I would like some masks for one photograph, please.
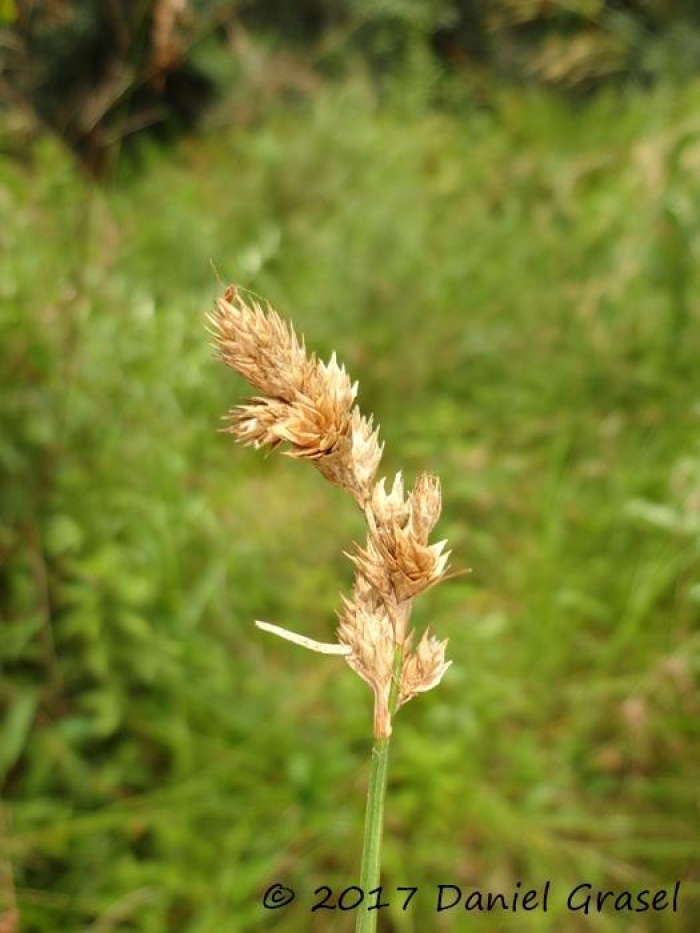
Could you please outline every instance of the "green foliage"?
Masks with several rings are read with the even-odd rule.
[[[347,74],[360,60],[369,69],[378,88],[419,67],[430,74],[431,102],[444,104],[447,90],[456,84],[462,93],[489,102],[502,83],[546,84],[581,95],[606,85],[651,84],[661,79],[682,82],[696,73],[700,47],[700,11],[694,0],[670,0],[662,4],[633,0],[346,0],[305,0],[292,4],[278,0],[109,0],[56,0],[40,5],[31,0],[7,0],[0,4],[0,101],[33,115],[35,126],[49,126],[74,149],[84,168],[97,177],[107,177],[122,155],[141,134],[171,139],[176,132],[195,127],[219,94],[236,82],[244,95],[252,89],[245,79],[246,69],[260,64],[256,44],[262,37],[278,54],[266,62],[264,81],[276,96],[306,94],[323,75]]]
[[[272,107],[247,129],[222,130],[220,108],[210,132],[171,155],[144,150],[142,172],[100,191],[84,182],[57,145],[40,139],[23,166],[0,162],[0,510],[0,704],[0,766],[5,812],[0,849],[12,868],[0,897],[17,896],[26,932],[328,930],[328,917],[308,913],[310,893],[323,882],[340,889],[356,881],[371,723],[371,696],[339,660],[314,658],[256,633],[251,620],[265,617],[327,640],[351,568],[340,552],[363,528],[349,503],[304,466],[235,447],[214,428],[245,388],[208,356],[201,315],[216,290],[211,268],[262,293],[293,318],[321,354],[335,347],[361,385],[362,408],[378,415],[390,455],[385,468],[434,469],[445,483],[444,533],[470,574],[427,595],[416,622],[449,637],[454,665],[440,689],[409,706],[396,722],[387,805],[386,885],[452,883],[498,889],[527,884],[657,887],[685,878],[681,915],[634,916],[639,931],[693,930],[699,902],[690,878],[697,858],[698,696],[697,400],[698,286],[692,260],[698,249],[698,85],[621,100],[603,96],[575,111],[539,92],[498,92],[491,112],[436,113],[425,108],[422,84],[379,105],[367,84],[354,78],[293,108]],[[572,929],[560,903],[551,912],[498,916],[499,930]],[[260,892],[279,879],[299,889],[301,902],[288,911],[263,912]],[[402,933],[435,927],[435,912],[426,900],[390,921]],[[575,917],[581,931],[629,931],[629,915]],[[494,916],[468,915],[474,931],[494,929]],[[462,929],[464,914],[442,914],[442,930]],[[334,929],[352,929],[349,915],[331,917]]]

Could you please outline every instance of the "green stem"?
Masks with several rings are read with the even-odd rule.
[[[384,806],[387,781],[390,737],[375,740],[373,745],[365,821],[365,829],[360,878],[360,885],[365,895],[365,904],[358,909],[356,933],[372,933],[376,930],[378,910],[369,911],[367,908],[375,898],[369,898],[369,892],[379,886]]]
[[[368,898],[369,892],[380,886],[381,852],[384,818],[384,810],[388,772],[390,736],[375,738],[372,751],[365,821],[360,881],[360,886],[365,895],[365,905],[358,910],[357,916],[356,933],[376,933],[378,910],[367,910],[373,902],[379,902],[380,898]],[[399,646],[395,653],[393,669],[393,681],[389,704],[390,713],[392,718],[396,708],[399,678],[402,665],[403,650]]]

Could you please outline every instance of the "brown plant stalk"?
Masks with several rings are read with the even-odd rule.
[[[417,642],[409,621],[414,598],[446,577],[450,552],[445,550],[446,542],[428,543],[442,508],[439,478],[426,472],[419,475],[410,491],[405,492],[401,473],[395,476],[388,490],[385,478],[376,479],[383,450],[371,417],[366,419],[355,403],[357,388],[334,354],[327,364],[310,355],[290,324],[269,307],[247,298],[239,288],[229,286],[208,317],[209,329],[218,357],[242,375],[259,394],[228,412],[226,430],[253,447],[282,448],[287,456],[311,462],[328,481],[351,495],[363,511],[367,525],[367,540],[347,554],[357,569],[351,596],[342,598],[336,644],[319,643],[278,626],[258,622],[259,627],[314,650],[341,656],[374,691],[374,737],[382,740],[391,734],[393,712],[418,694],[438,685],[451,662],[445,660],[446,640],[440,641],[425,630]]]

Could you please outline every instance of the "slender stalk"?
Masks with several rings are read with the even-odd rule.
[[[367,897],[369,892],[379,886],[382,836],[383,832],[385,794],[387,782],[390,736],[382,739],[376,739],[373,745],[371,763],[365,820],[365,829],[360,880],[360,886]],[[377,910],[370,911],[366,908],[360,908],[357,915],[356,933],[375,933],[377,922]]]
[[[380,886],[381,851],[384,821],[384,810],[387,784],[390,741],[390,736],[375,738],[372,749],[365,820],[364,835],[360,880],[360,886],[367,897],[368,893]],[[397,646],[394,656],[392,688],[389,701],[390,714],[392,718],[396,708],[403,656],[402,648]],[[356,933],[376,933],[378,910],[359,909],[357,916]]]

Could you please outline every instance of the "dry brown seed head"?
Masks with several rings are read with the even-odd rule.
[[[385,607],[380,604],[371,608],[362,603],[344,599],[344,605],[340,615],[338,633],[339,641],[352,649],[352,653],[346,657],[347,664],[373,689],[375,697],[375,711],[374,736],[388,736],[391,732],[391,717],[389,703],[392,681],[395,639],[393,623]]]
[[[416,649],[405,654],[402,670],[398,704],[399,707],[414,697],[417,693],[427,691],[438,685],[452,662],[445,660],[445,652],[448,640],[440,641],[431,635],[426,628]]]
[[[445,541],[430,545],[422,544],[411,532],[410,528],[403,529],[394,523],[379,528],[376,537],[376,552],[389,576],[398,601],[412,598],[422,591],[438,582],[446,571],[450,552],[443,552]]]
[[[353,650],[347,661],[372,687],[380,687],[391,681],[393,658],[394,635],[392,623],[388,613],[384,607],[379,607],[371,611],[365,606],[345,599],[341,613],[338,632],[340,642],[347,645]]]
[[[356,545],[354,551],[348,555],[364,578],[384,598],[398,603],[412,598],[424,590],[436,584],[447,572],[450,552],[444,550],[446,540],[430,545],[424,544],[413,534],[410,524],[404,528],[391,519],[387,524],[382,523],[371,529],[364,547]]]
[[[333,353],[328,363],[319,362],[314,356],[307,356],[303,341],[299,341],[292,327],[285,323],[269,305],[265,312],[256,301],[248,303],[236,289],[228,288],[209,318],[210,328],[219,356],[270,398],[254,399],[231,412],[232,430],[242,441],[256,445],[268,444],[274,447],[285,441],[289,446],[288,455],[314,461],[326,478],[359,497],[360,493],[351,454],[353,430],[362,426],[351,417],[357,389]],[[372,435],[362,438],[372,455]]]
[[[218,355],[264,394],[229,412],[230,430],[244,443],[275,448],[285,443],[287,455],[311,461],[328,481],[349,492],[363,508],[369,529],[365,548],[357,546],[350,557],[358,568],[351,599],[344,598],[338,629],[339,645],[349,649],[348,664],[371,686],[375,694],[375,736],[391,734],[390,696],[395,655],[398,651],[402,660],[398,705],[438,684],[450,663],[444,661],[445,644],[424,633],[415,651],[410,649],[411,637],[408,627],[413,597],[445,576],[449,556],[444,541],[429,546],[429,535],[438,520],[441,504],[439,479],[427,473],[419,475],[410,494],[406,497],[401,474],[397,474],[388,493],[384,479],[375,485],[375,478],[383,450],[372,424],[354,404],[358,389],[333,354],[327,364],[308,354],[292,328],[270,308],[245,300],[235,288],[228,288],[208,320]],[[289,639],[327,652],[329,647],[264,622],[267,631],[284,632]]]

